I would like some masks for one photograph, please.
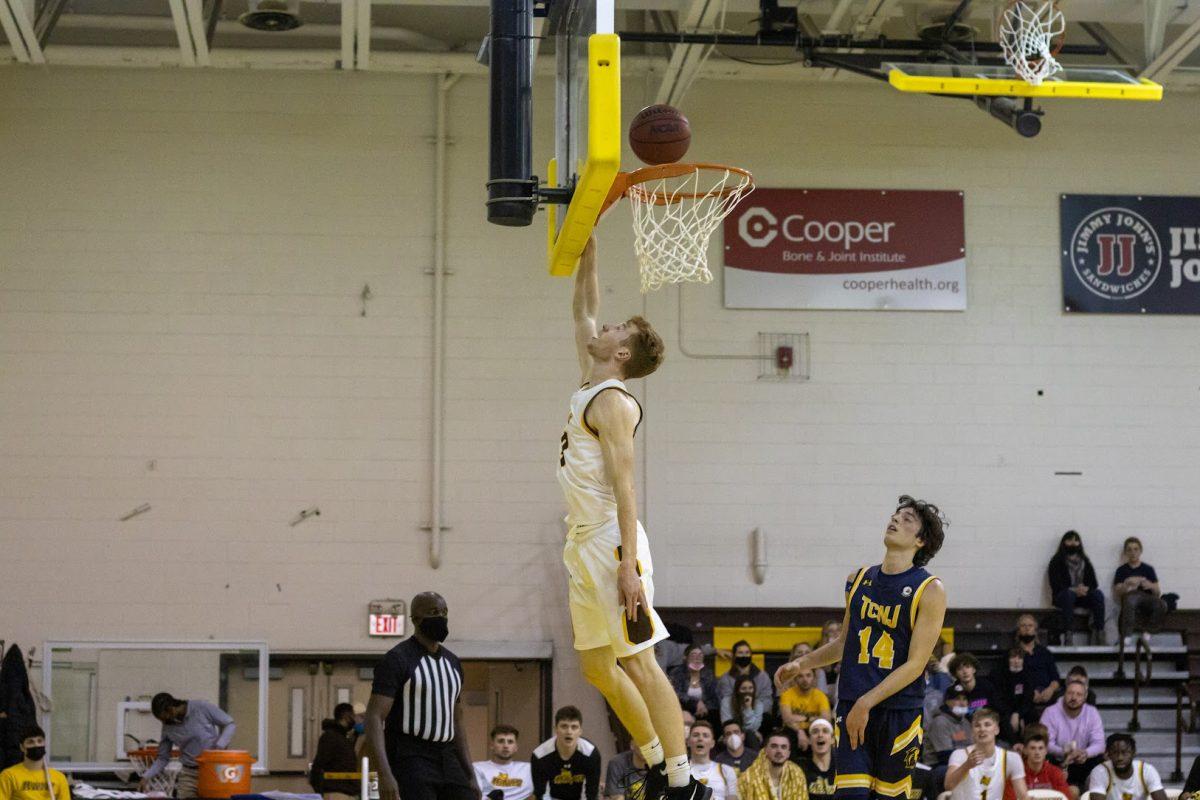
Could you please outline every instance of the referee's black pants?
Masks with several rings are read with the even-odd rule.
[[[397,783],[401,800],[474,800],[475,794],[471,787],[472,776],[465,775],[453,742],[435,745],[431,744],[396,754],[390,759],[392,771]]]

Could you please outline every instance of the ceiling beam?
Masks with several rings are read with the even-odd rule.
[[[184,0],[184,8],[188,30],[196,60],[197,66],[209,66],[210,62],[209,55],[209,48],[203,14],[203,5],[202,0]]]
[[[1169,0],[1145,0],[1143,29],[1144,49],[1144,55],[1143,64],[1149,65],[1161,54],[1164,43],[1170,8],[1174,3]]]
[[[355,67],[355,39],[357,27],[356,20],[357,0],[341,0],[340,30],[341,42],[341,48],[340,69],[351,72]]]
[[[67,0],[48,0],[37,14],[34,24],[35,33],[39,46],[44,49],[47,44],[50,35],[67,3]]]
[[[357,0],[357,8],[355,14],[355,70],[368,70],[370,66],[371,53],[370,49],[371,27],[371,0]]]
[[[1123,64],[1144,63],[1134,57],[1132,53],[1125,46],[1104,24],[1096,22],[1082,22],[1079,26],[1098,43],[1102,45],[1108,50],[1110,55],[1117,63]]]
[[[31,4],[20,0],[0,0],[0,14],[7,37],[17,58],[25,63],[44,64],[45,58],[42,48],[38,41],[33,18]]]
[[[1194,21],[1175,39],[1163,48],[1160,54],[1143,69],[1139,76],[1162,83],[1180,64],[1200,46],[1200,18]]]
[[[664,103],[678,106],[697,75],[700,68],[712,50],[712,46],[689,44],[677,44],[672,47],[671,57],[656,94],[656,103]],[[714,28],[722,12],[723,0],[686,0],[679,18],[677,30],[690,33]]]
[[[180,64],[187,67],[196,67],[196,53],[189,28],[186,11],[184,7],[184,0],[169,0],[172,21],[176,34],[180,56]]]

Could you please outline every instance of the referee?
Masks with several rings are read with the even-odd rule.
[[[366,717],[366,734],[375,757],[380,789],[380,800],[480,800],[480,791],[473,779],[473,767],[461,721],[460,697],[464,675],[458,658],[441,644],[448,636],[447,601],[435,592],[422,592],[412,599],[410,611],[415,633],[388,652],[376,670]]]

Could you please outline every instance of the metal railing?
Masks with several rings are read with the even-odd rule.
[[[1148,684],[1152,677],[1153,656],[1150,645],[1146,638],[1134,633],[1135,641],[1134,666],[1133,699],[1132,717],[1128,725],[1129,732],[1136,732],[1140,730],[1139,714],[1140,708],[1140,691],[1143,685]],[[1124,678],[1123,660],[1124,656],[1124,637],[1121,637],[1120,658],[1115,677]],[[1143,673],[1143,662],[1146,668]]]
[[[1197,704],[1190,691],[1189,682],[1185,681],[1178,684],[1176,688],[1176,719],[1175,756],[1174,769],[1170,777],[1171,782],[1181,782],[1184,778],[1182,767],[1183,736],[1185,732],[1195,732],[1197,719]],[[1184,705],[1185,696],[1188,702],[1188,714],[1185,725]]]

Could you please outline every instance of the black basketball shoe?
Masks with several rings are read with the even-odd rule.
[[[711,800],[713,793],[712,789],[706,785],[699,782],[693,777],[685,787],[668,787],[664,794],[665,800]]]

